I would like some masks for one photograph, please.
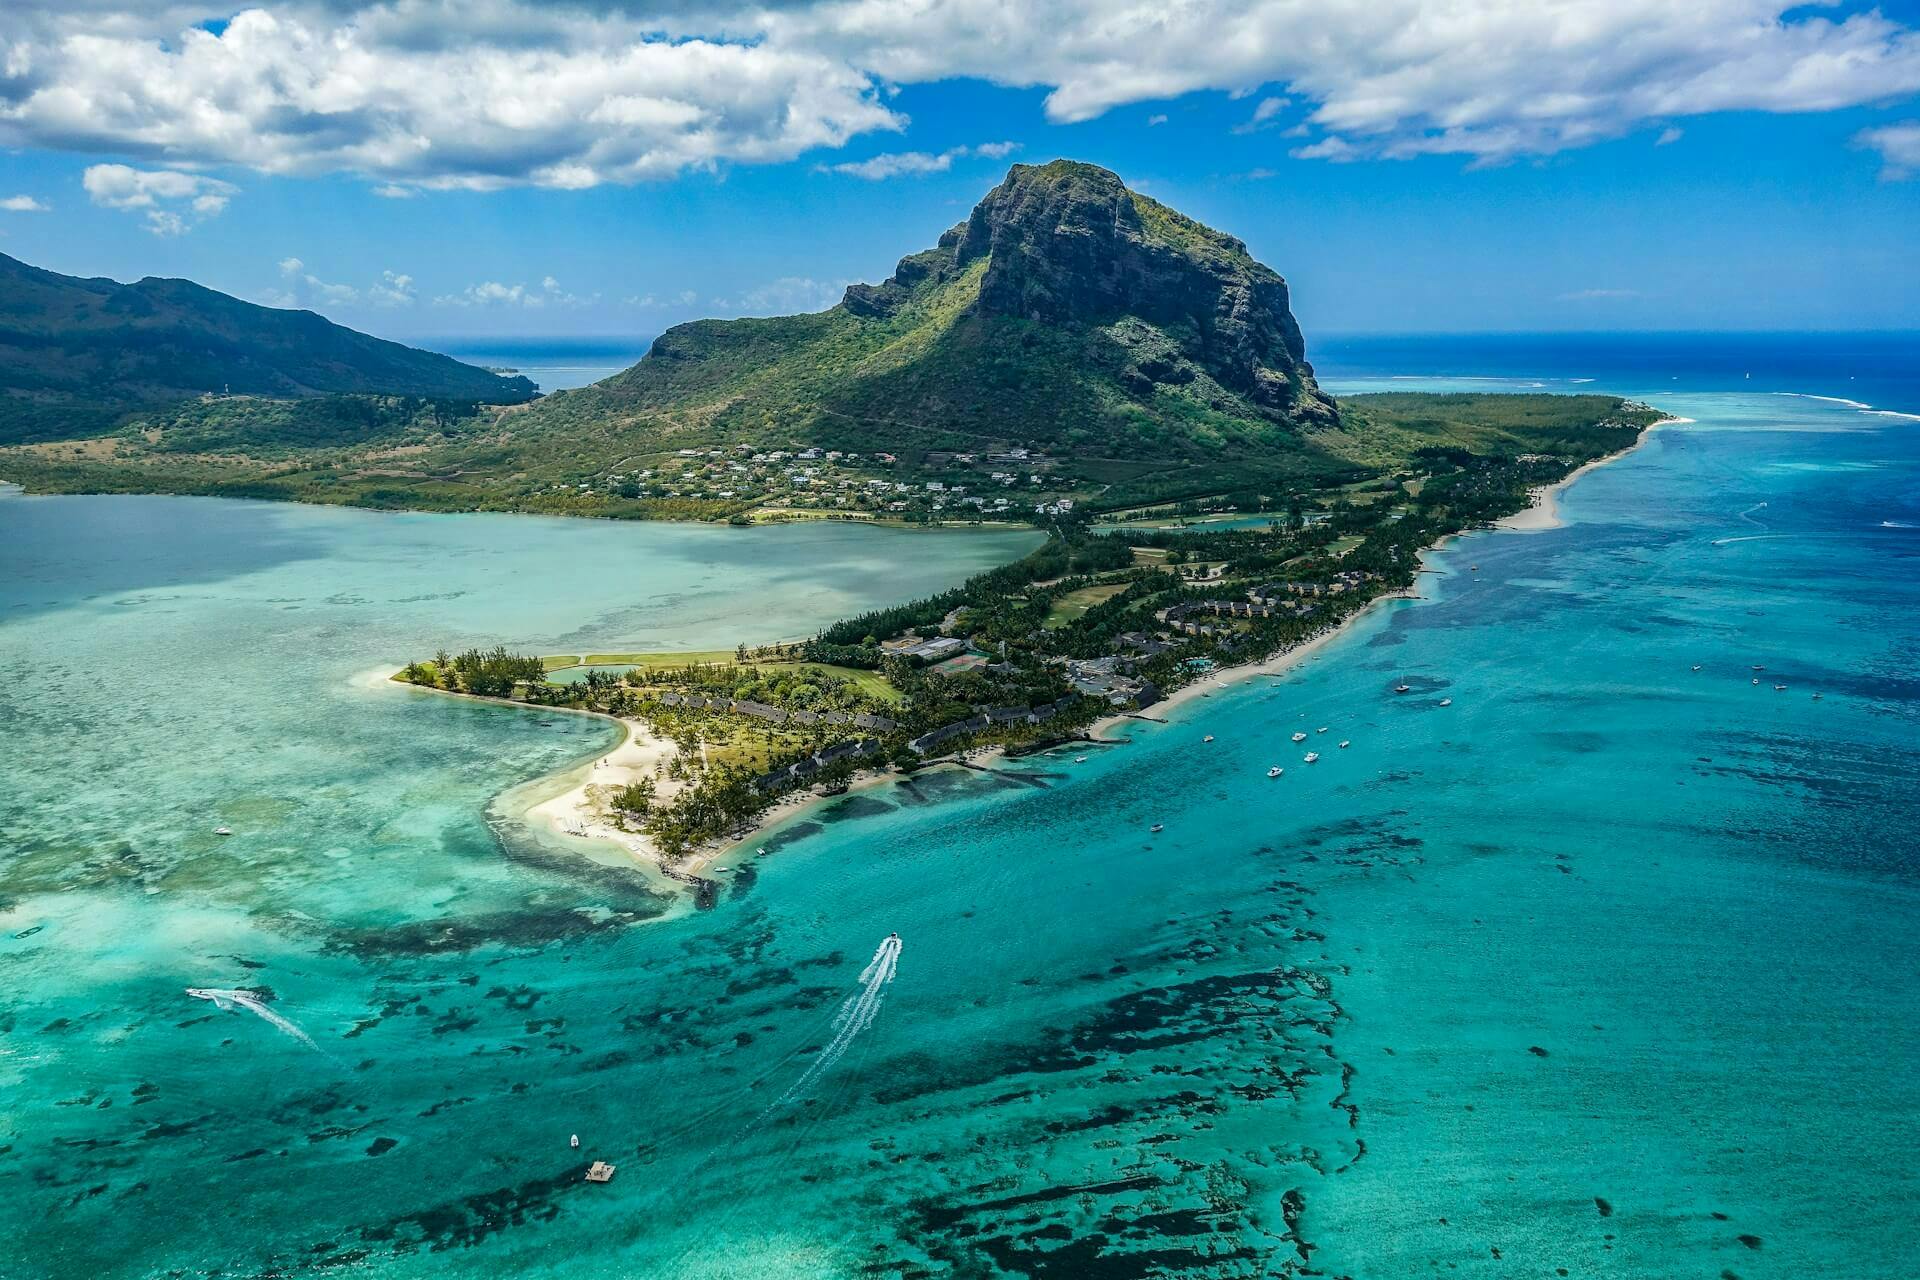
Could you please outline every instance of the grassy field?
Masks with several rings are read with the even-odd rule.
[[[541,659],[549,672],[581,666],[635,668],[650,672],[696,664],[737,665],[736,650],[635,653],[601,653],[581,655],[549,655]],[[765,671],[818,671],[850,681],[864,694],[888,702],[899,702],[903,696],[877,672],[829,664],[775,661],[754,661],[744,664]]]
[[[1054,601],[1043,624],[1049,628],[1065,626],[1081,617],[1095,606],[1125,591],[1129,583],[1103,583],[1081,588],[1065,594]]]

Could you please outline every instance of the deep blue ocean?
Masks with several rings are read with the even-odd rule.
[[[723,644],[961,573],[1016,547],[851,528],[779,557],[721,531],[342,512],[189,499],[0,499],[0,1145],[0,1276],[801,1277],[1515,1277],[1906,1280],[1914,1275],[1920,1117],[1920,344],[1908,337],[1659,337],[1326,340],[1309,353],[1329,389],[1602,390],[1641,397],[1682,419],[1561,495],[1562,528],[1469,534],[1429,556],[1417,599],[1385,605],[1287,675],[1222,684],[1112,747],[1065,750],[986,771],[942,770],[831,801],[740,851],[709,910],[530,840],[492,798],[606,748],[600,725],[392,688],[371,669],[443,643],[509,641],[571,651]],[[252,989],[299,1032],[186,995],[185,988]],[[579,1181],[587,1158],[619,1166],[607,1186]],[[1294,731],[1337,746],[1305,765]]]

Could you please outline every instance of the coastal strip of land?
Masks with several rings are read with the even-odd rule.
[[[510,816],[546,840],[592,842],[672,881],[696,881],[731,851],[831,796],[913,771],[954,765],[991,769],[997,759],[1077,741],[1111,741],[1128,718],[1155,719],[1252,675],[1280,676],[1312,658],[1383,601],[1411,599],[1432,550],[1473,529],[1555,527],[1558,494],[1587,471],[1632,451],[1654,427],[1682,421],[1628,401],[1521,404],[1500,411],[1522,425],[1498,453],[1480,454],[1452,443],[1404,451],[1414,465],[1314,490],[1260,496],[1256,512],[1198,500],[1176,516],[1234,515],[1194,527],[1104,529],[1063,517],[1041,549],[941,594],[840,621],[807,641],[686,654],[608,653],[545,657],[479,649],[412,662],[394,678],[435,691],[602,714],[623,725],[619,743],[562,776],[513,793],[527,802]]]

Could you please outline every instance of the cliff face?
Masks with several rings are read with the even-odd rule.
[[[986,265],[971,312],[1053,326],[1114,326],[1114,340],[1138,349],[1121,376],[1134,392],[1145,395],[1156,385],[1184,385],[1201,371],[1271,414],[1304,422],[1333,420],[1333,403],[1317,388],[1283,278],[1251,257],[1242,241],[1212,230],[1127,188],[1115,173],[1092,165],[1060,160],[1043,166],[1014,166],[1006,179],[983,198],[966,221],[942,236],[938,248],[902,259],[893,277],[882,285],[850,287],[844,305],[862,314],[888,314],[928,281],[941,281],[984,259]],[[1123,321],[1147,325],[1170,341],[1147,341]]]
[[[631,453],[639,440],[762,445],[772,440],[857,452],[976,451],[1003,445],[1044,450],[1101,483],[1132,483],[1132,476],[1189,468],[1186,484],[1210,485],[1228,460],[1236,475],[1320,463],[1312,435],[1339,420],[1337,407],[1316,385],[1282,277],[1250,256],[1243,243],[1128,189],[1115,174],[1092,165],[1060,161],[1015,168],[932,247],[903,258],[885,282],[850,286],[839,305],[809,315],[691,322],[664,333],[640,363],[593,388],[550,398],[515,421],[521,438],[543,431],[568,442],[613,431]]]

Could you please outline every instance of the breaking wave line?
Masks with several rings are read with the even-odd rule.
[[[884,998],[886,987],[894,978],[903,944],[896,934],[883,941],[859,976],[860,989],[843,1003],[833,1020],[834,1036],[801,1076],[772,1106],[778,1107],[801,1095],[823,1076],[846,1052],[853,1042],[876,1018]]]
[[[188,988],[184,991],[190,997],[211,1001],[217,1008],[227,1011],[242,1009],[254,1013],[284,1033],[317,1051],[320,1047],[298,1026],[272,1010],[254,993],[243,989],[222,989]]]

